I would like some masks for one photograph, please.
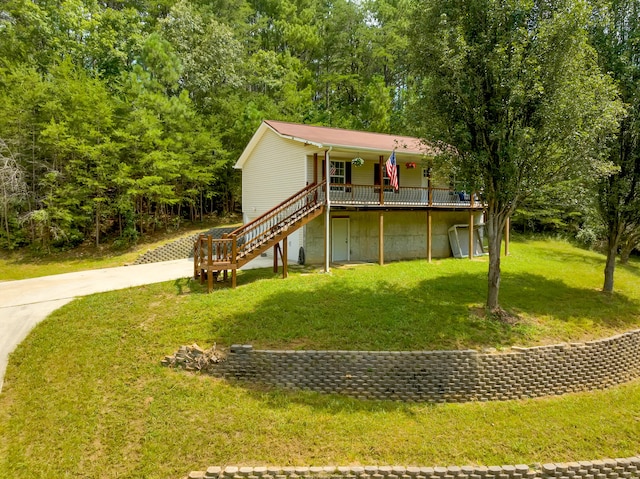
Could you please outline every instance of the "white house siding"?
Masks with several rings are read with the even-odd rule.
[[[242,177],[242,197],[243,219],[246,224],[274,207],[306,186],[306,159],[312,147],[306,147],[301,143],[282,138],[268,129],[243,166]],[[299,248],[302,243],[302,228],[288,236],[288,256],[290,261],[297,261]],[[272,250],[267,254],[272,257]]]
[[[386,261],[420,258],[426,258],[427,252],[426,210],[419,211],[384,211],[384,257]],[[350,261],[378,262],[379,229],[379,211],[344,211],[334,210],[331,217],[348,217],[350,221]],[[448,228],[455,224],[468,224],[468,212],[432,211],[432,257],[437,258],[449,257],[452,255],[449,243]],[[318,218],[306,226],[305,249],[307,263],[322,263],[324,259],[324,218]],[[481,222],[481,213],[476,213],[475,223]]]
[[[363,165],[359,167],[352,167],[352,176],[351,183],[359,185],[373,185],[374,179],[374,169],[379,167],[379,163],[377,158],[362,155],[365,161]],[[417,167],[414,169],[407,169],[405,165],[407,161],[416,161],[408,159],[406,160],[397,160],[400,167],[400,185],[407,187],[420,187],[422,183],[422,167]],[[330,152],[330,159],[334,161],[341,161],[350,162],[357,154],[350,153]],[[307,181],[310,183],[314,182],[313,157],[312,153],[308,160],[308,170]],[[324,158],[324,152],[318,152],[318,181],[321,181],[323,177],[322,168],[322,162]],[[386,161],[387,157],[383,160]]]

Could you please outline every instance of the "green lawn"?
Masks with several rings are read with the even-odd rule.
[[[98,247],[89,244],[67,251],[55,251],[47,254],[33,250],[24,249],[13,251],[0,250],[0,281],[9,280],[16,280],[93,269],[114,267],[133,263],[136,259],[147,251],[151,250],[182,237],[186,236],[218,226],[231,226],[237,223],[237,218],[216,218],[204,222],[188,223],[175,230],[159,233],[146,237],[137,244],[125,249],[121,249],[109,244],[105,244]]]
[[[284,393],[162,368],[158,362],[184,344],[226,347],[233,343],[249,343],[258,348],[427,349],[506,347],[599,337],[640,327],[640,265],[637,261],[616,271],[616,295],[600,294],[604,257],[561,242],[546,240],[518,240],[512,243],[512,255],[503,261],[502,305],[520,316],[521,322],[513,327],[482,319],[473,313],[485,301],[487,260],[440,260],[430,264],[420,261],[336,268],[331,275],[296,269],[286,281],[266,269],[240,273],[236,291],[223,286],[210,295],[189,279],[87,297],[69,304],[38,325],[12,356],[0,401],[0,477],[103,477],[180,478],[192,470],[214,465],[287,465],[370,464],[439,465],[538,463],[637,455],[640,432],[640,380],[606,391],[532,400],[442,405],[365,401],[308,393]]]

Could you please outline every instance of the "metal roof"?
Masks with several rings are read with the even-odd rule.
[[[371,151],[390,152],[396,150],[403,153],[416,154],[435,154],[437,150],[426,144],[419,138],[404,136],[343,129],[330,127],[308,125],[269,120],[263,122],[281,136],[315,145],[321,148],[326,147],[354,149]]]
[[[403,156],[434,156],[440,153],[438,149],[418,138],[406,136],[361,131],[321,126],[317,126],[271,120],[264,120],[247,145],[234,167],[241,168],[252,153],[255,147],[267,130],[271,130],[279,136],[286,139],[298,142],[321,149],[345,150],[365,153],[365,152],[388,155],[396,149],[396,154]]]

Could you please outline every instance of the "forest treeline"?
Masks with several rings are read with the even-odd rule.
[[[99,244],[107,238],[125,243],[155,229],[174,225],[184,219],[197,220],[210,213],[234,211],[239,197],[239,176],[231,167],[263,117],[378,131],[409,131],[404,112],[408,93],[405,61],[407,6],[403,1],[376,2],[274,1],[220,0],[216,1],[156,0],[97,1],[8,0],[0,9],[0,145],[3,167],[0,246],[74,244],[90,239]]]
[[[263,118],[276,119],[381,132],[426,136],[420,96],[425,78],[409,53],[420,30],[414,14],[419,2],[404,0],[6,0],[0,7],[0,248],[70,246],[86,241],[129,244],[142,235],[186,221],[237,210],[240,193],[240,177],[232,166]],[[558,206],[552,190],[530,203],[532,210],[519,217],[522,225],[572,228],[586,216],[584,200]]]

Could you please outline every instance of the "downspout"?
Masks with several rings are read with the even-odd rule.
[[[325,189],[326,189],[325,196],[325,206],[326,204],[325,219],[325,273],[330,272],[330,257],[331,253],[330,248],[330,154],[332,147],[330,146],[328,150],[325,150],[325,170],[324,174],[326,182]]]

